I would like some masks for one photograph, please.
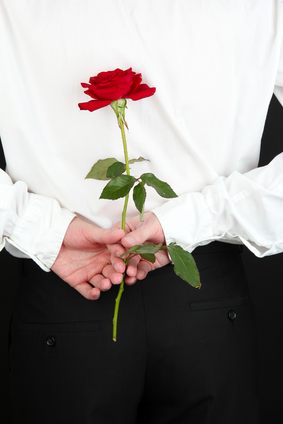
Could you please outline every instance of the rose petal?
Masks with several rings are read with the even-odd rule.
[[[107,100],[94,100],[87,102],[83,103],[79,103],[78,105],[81,110],[86,110],[91,111],[91,112],[96,110],[107,106],[111,104],[111,101]]]
[[[89,84],[85,83],[81,83],[82,87],[87,88],[85,93],[95,100],[94,101],[82,103],[80,105],[81,109],[91,110],[95,110],[110,104],[112,102],[124,98],[124,99],[128,98],[134,100],[138,100],[147,97],[152,96],[156,90],[155,88],[151,88],[146,84],[141,84],[142,80],[142,76],[132,71],[132,67],[124,71],[118,68],[113,71],[101,72],[96,76],[90,77]]]
[[[88,95],[94,99],[97,100],[102,100],[100,97],[95,95],[95,93],[93,93],[93,91],[89,89],[89,90],[84,91],[84,93]]]
[[[81,85],[83,88],[87,88],[91,87],[91,84],[85,83],[81,83]]]
[[[133,82],[130,90],[128,94],[130,94],[134,92],[135,92],[135,91],[140,84],[142,80],[142,78],[141,74],[138,74],[133,77]]]
[[[124,98],[130,90],[132,85],[132,81],[128,82],[130,83],[119,84],[115,84],[110,86],[101,87],[101,86],[90,89],[93,93],[95,95],[99,98],[101,99],[114,100],[119,100],[120,98]]]
[[[144,98],[152,96],[155,93],[156,89],[155,87],[150,87],[146,84],[141,84],[136,90],[126,97],[134,101]]]

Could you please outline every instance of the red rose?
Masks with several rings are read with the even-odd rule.
[[[130,68],[124,71],[118,68],[113,71],[101,72],[96,76],[90,78],[89,83],[82,83],[81,86],[88,89],[84,92],[95,100],[78,104],[81,110],[86,110],[93,111],[111,104],[112,101],[116,101],[123,98],[124,99],[138,100],[147,97],[152,96],[156,90],[155,88],[151,88],[146,84],[141,84],[142,80],[141,74],[137,74]]]

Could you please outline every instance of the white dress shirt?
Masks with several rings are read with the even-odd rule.
[[[150,161],[133,164],[130,172],[137,177],[145,172],[151,172],[171,185],[179,197],[171,200],[162,199],[149,187],[145,210],[152,210],[160,220],[168,243],[174,241],[191,251],[197,246],[215,240],[246,244],[258,257],[283,252],[283,154],[279,155],[267,167],[257,168],[262,134],[269,104],[273,91],[283,104],[283,2],[279,0],[124,0],[55,0],[0,0],[0,132],[8,169],[0,173],[0,245],[15,255],[32,257],[44,270],[50,269],[58,253],[68,225],[75,215],[108,229],[120,219],[124,201],[98,200],[106,181],[86,180],[85,176],[97,160],[112,157],[123,162],[123,148],[116,118],[110,106],[91,113],[79,110],[78,103],[89,100],[79,84],[102,71],[132,68],[143,76],[143,81],[157,90],[154,96],[134,102],[129,99],[126,117],[129,127],[127,138],[130,158],[144,157]],[[128,216],[137,214],[134,203],[129,201]]]

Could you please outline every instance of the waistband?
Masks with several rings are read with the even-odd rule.
[[[242,252],[242,244],[234,244],[223,242],[215,241],[205,245],[196,247],[194,251],[193,250],[192,255],[201,254],[205,254],[221,252],[229,251]]]
[[[228,251],[241,252],[242,250],[242,245],[228,243],[215,241],[203,246],[198,246],[192,253],[193,256],[202,254],[206,254],[219,253]],[[33,260],[29,259],[21,259],[20,262],[20,269],[22,270],[27,269],[34,269],[39,270],[40,268]]]

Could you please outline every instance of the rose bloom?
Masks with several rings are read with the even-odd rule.
[[[114,101],[121,99],[130,99],[136,101],[153,95],[157,89],[151,88],[146,84],[141,84],[142,80],[142,76],[132,71],[132,67],[124,71],[118,68],[113,71],[102,72],[95,76],[90,78],[89,83],[81,83],[82,87],[88,89],[84,92],[94,100],[88,101],[90,102],[79,103],[79,108],[82,110],[86,110],[93,111],[109,105]]]

